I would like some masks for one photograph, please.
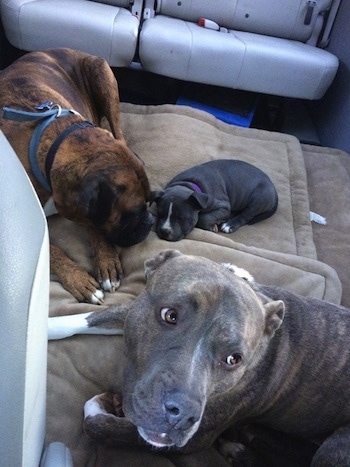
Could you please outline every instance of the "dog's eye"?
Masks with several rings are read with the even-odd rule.
[[[177,312],[171,308],[165,307],[160,310],[161,318],[166,322],[172,324],[176,324],[177,322]]]
[[[236,365],[242,361],[242,355],[241,355],[238,353],[234,353],[230,355],[226,358],[226,364],[231,367],[235,366]]]

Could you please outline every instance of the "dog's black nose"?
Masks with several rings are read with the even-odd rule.
[[[170,392],[165,395],[164,402],[165,413],[168,422],[176,429],[186,430],[192,427],[201,417],[201,403],[187,396],[181,392],[175,391],[177,392]]]
[[[159,235],[160,236],[165,239],[168,238],[171,233],[171,229],[170,228],[162,227],[158,229]]]
[[[175,238],[174,233],[171,228],[158,228],[157,233],[160,238],[169,241],[176,241],[180,239],[181,238]]]

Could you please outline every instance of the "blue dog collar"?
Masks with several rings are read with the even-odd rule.
[[[39,121],[39,122],[34,130],[29,144],[28,155],[32,172],[37,180],[45,190],[51,192],[52,190],[50,179],[50,172],[53,161],[58,148],[64,138],[74,131],[83,128],[95,125],[87,121],[74,123],[59,135],[49,149],[45,165],[46,178],[40,168],[37,157],[37,151],[41,137],[45,129],[57,118],[68,115],[81,115],[77,112],[69,109],[63,109],[57,104],[48,101],[35,107],[36,110],[44,110],[41,112],[29,112],[21,110],[12,109],[7,107],[3,107],[3,118],[6,119],[20,122]]]

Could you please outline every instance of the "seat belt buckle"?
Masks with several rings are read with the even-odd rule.
[[[314,10],[317,4],[317,1],[315,0],[307,0],[307,9],[304,21],[304,25],[310,25]]]

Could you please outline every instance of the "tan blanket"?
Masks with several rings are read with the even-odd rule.
[[[122,104],[122,125],[130,146],[144,161],[153,189],[161,187],[176,173],[195,164],[217,158],[238,158],[254,164],[266,172],[276,185],[280,200],[278,209],[273,217],[252,226],[246,226],[229,235],[212,233],[196,229],[185,239],[174,244],[158,239],[153,231],[142,244],[120,250],[125,276],[118,293],[106,295],[105,305],[121,303],[137,296],[144,286],[143,261],[163,248],[176,248],[186,253],[204,256],[218,262],[230,262],[248,269],[260,283],[279,285],[297,293],[339,303],[341,298],[341,286],[337,275],[333,269],[317,260],[309,216],[309,204],[306,171],[300,144],[294,137],[281,134],[230,126],[201,111],[169,105],[150,107]],[[160,465],[164,466],[179,465],[226,465],[215,449],[192,456],[175,456],[144,452],[140,453],[134,449],[114,450],[98,449],[82,432],[82,411],[84,402],[93,395],[106,390],[120,387],[122,364],[122,337],[79,336],[49,344],[48,365],[48,441],[58,440],[66,443],[72,450],[76,466],[90,465]],[[91,270],[89,251],[84,230],[66,220],[54,217],[50,222],[50,236],[82,265]],[[53,278],[51,286],[50,315],[70,314],[102,309],[97,306],[77,303]]]
[[[122,123],[126,138],[131,148],[144,160],[148,175],[153,189],[160,188],[175,175],[188,167],[210,160],[220,158],[242,159],[257,166],[268,174],[278,189],[279,207],[275,215],[264,222],[251,226],[245,226],[234,233],[231,238],[238,242],[280,252],[289,253],[312,258],[317,258],[312,237],[312,231],[308,216],[309,207],[306,172],[300,145],[296,138],[287,135],[237,127],[223,123],[207,113],[187,107],[179,107],[170,105],[156,106],[137,106],[129,104],[122,104],[123,115]]]
[[[338,149],[304,145],[303,150],[304,158],[308,176],[309,196],[311,210],[319,213],[327,218],[327,225],[325,226],[313,223],[314,242],[317,248],[317,256],[319,260],[326,263],[335,269],[342,283],[343,292],[341,304],[350,308],[350,278],[349,274],[350,252],[350,155]]]

